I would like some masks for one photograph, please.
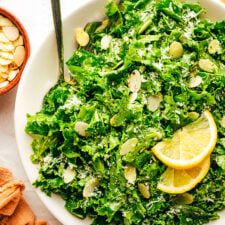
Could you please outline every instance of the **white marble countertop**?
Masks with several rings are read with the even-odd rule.
[[[0,166],[6,167],[13,171],[15,177],[22,180],[26,184],[26,188],[24,193],[28,202],[34,211],[38,218],[42,218],[47,220],[50,225],[58,225],[60,224],[51,214],[42,203],[36,194],[27,177],[24,170],[22,165],[18,154],[14,131],[14,107],[16,95],[17,88],[14,88],[12,91],[0,97]],[[0,7],[2,7],[13,13],[22,23],[25,27],[28,33],[30,39],[31,45],[31,55],[34,50],[39,47],[39,43],[44,39],[47,33],[53,28],[52,21],[50,2],[50,0],[37,0],[33,1],[29,0],[0,0]],[[74,10],[74,8],[81,4],[85,2],[85,0],[61,0],[62,12],[62,16],[65,17],[69,13]]]

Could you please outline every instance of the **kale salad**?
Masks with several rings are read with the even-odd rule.
[[[114,224],[119,225],[200,225],[219,218],[218,211],[225,209],[225,21],[211,22],[203,18],[205,10],[198,4],[169,0],[121,0],[118,5],[114,0],[109,0],[106,6],[106,15],[104,20],[90,23],[84,28],[76,28],[76,39],[79,45],[67,63],[72,79],[68,82],[61,78],[45,97],[40,112],[27,117],[26,133],[33,137],[32,145],[33,153],[31,157],[32,162],[39,165],[39,176],[34,185],[50,196],[53,193],[60,195],[65,201],[65,208],[73,215],[82,219],[89,215],[92,219],[92,225]],[[218,138],[210,156],[211,162],[206,175],[194,188],[182,194],[170,194],[159,189],[158,184],[167,167],[154,155],[152,148],[163,140],[172,138],[176,131],[195,122],[205,110],[210,112],[216,124]]]

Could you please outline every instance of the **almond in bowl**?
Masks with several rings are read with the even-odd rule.
[[[24,28],[20,22],[10,13],[4,9],[0,9],[0,95],[5,93],[12,89],[19,81],[24,68],[30,53],[30,46],[27,34]]]

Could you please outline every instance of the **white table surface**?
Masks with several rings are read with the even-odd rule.
[[[14,88],[12,91],[0,97],[0,166],[6,167],[10,169],[14,174],[16,178],[21,179],[25,183],[26,187],[24,194],[27,200],[34,211],[38,218],[46,219],[50,225],[58,225],[60,224],[51,214],[42,203],[36,194],[26,175],[22,165],[18,154],[14,131],[14,117],[13,119],[15,99],[17,88]],[[28,33],[30,39],[31,45],[31,54],[38,48],[40,43],[45,37],[49,30],[53,29],[51,13],[50,0],[0,0],[0,7],[2,7],[13,13],[22,23],[25,27]],[[62,16],[64,17],[73,10],[81,4],[85,3],[86,0],[61,0]]]

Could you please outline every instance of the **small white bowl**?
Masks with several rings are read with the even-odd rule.
[[[26,123],[26,113],[34,114],[41,109],[42,101],[44,96],[53,85],[57,82],[58,78],[57,52],[56,49],[55,37],[52,30],[51,32],[44,41],[39,49],[34,53],[32,55],[24,71],[19,85],[16,102],[15,113],[15,126],[17,142],[22,163],[31,182],[34,182],[38,174],[38,167],[30,162],[30,156],[32,152],[31,145],[31,139],[24,131]],[[107,0],[86,0],[86,4],[81,7],[75,9],[73,13],[66,18],[63,22],[64,34],[64,39],[65,59],[68,59],[72,55],[74,48],[74,36],[73,32],[75,27],[85,26],[89,22],[103,18]],[[70,225],[74,224],[79,225],[83,225],[90,224],[90,220],[81,220],[70,214],[64,207],[64,201],[59,196],[53,195],[51,198],[47,196],[38,189],[37,192],[43,202],[59,221],[60,221],[65,225]],[[224,19],[225,17],[225,5],[218,1],[214,0],[201,0],[202,4],[207,10],[209,18],[213,20]],[[210,225],[224,225],[225,217],[225,210],[221,215],[221,219],[215,222],[211,222]]]

